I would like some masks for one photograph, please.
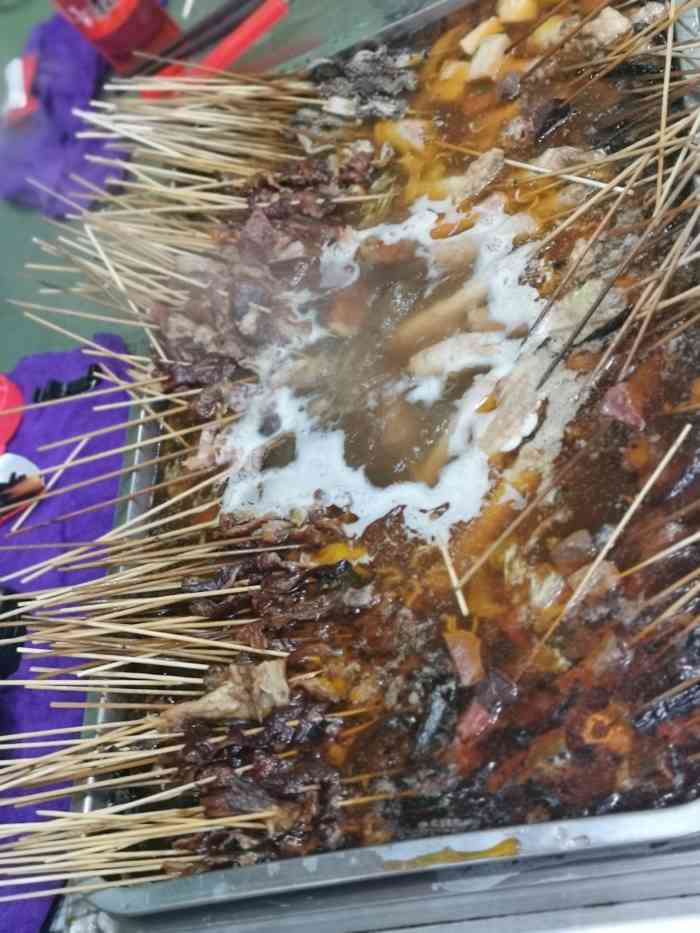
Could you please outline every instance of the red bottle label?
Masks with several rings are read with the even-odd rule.
[[[142,61],[132,53],[139,51],[157,54],[178,39],[181,31],[157,0],[56,0],[61,11],[74,26],[79,29],[120,72],[127,72]]]

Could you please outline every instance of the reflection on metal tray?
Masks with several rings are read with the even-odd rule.
[[[364,933],[381,930],[399,933],[433,933],[449,924],[447,930],[463,933],[564,933],[570,931],[597,933],[614,929],[618,933],[639,933],[640,929],[675,932],[674,919],[695,915],[695,923],[682,927],[684,933],[696,930],[700,906],[700,852],[689,850],[626,854],[575,863],[570,859],[533,860],[522,866],[483,865],[370,882],[340,885],[236,902],[182,910],[164,904],[161,912],[140,916],[110,916],[110,933],[257,933]]]
[[[411,925],[422,920],[459,919],[464,913],[443,917],[416,913],[417,904],[450,891],[450,884],[457,885],[457,893],[493,899],[495,890],[505,885],[510,903],[501,909],[481,906],[479,917],[545,907],[540,900],[535,908],[531,888],[553,883],[575,882],[577,892],[586,891],[587,903],[616,900],[616,877],[633,876],[637,864],[657,861],[656,851],[672,851],[681,868],[690,860],[695,867],[681,876],[674,875],[676,888],[653,894],[654,886],[650,876],[649,891],[637,881],[635,898],[687,894],[696,891],[688,879],[696,877],[697,847],[700,842],[700,800],[668,808],[464,833],[355,849],[240,868],[231,868],[174,880],[99,892],[90,897],[106,913],[134,917],[199,907],[213,910],[217,905],[285,895],[284,907],[293,908],[302,897],[302,911],[315,912],[317,901],[303,901],[304,894],[321,897],[322,892],[345,884],[348,895],[335,894],[336,910],[347,911],[349,901],[358,897],[358,882],[373,882],[366,890],[370,902],[393,903],[392,912],[400,911],[403,895],[411,905],[398,922]],[[282,906],[277,899],[272,905],[273,921],[261,907],[249,929],[282,929],[277,912]],[[693,11],[683,17],[678,29],[683,38],[696,38],[700,33],[700,13]],[[154,481],[148,469],[131,474],[132,493]],[[148,508],[147,495],[128,502],[126,521]],[[92,794],[79,805],[87,811],[105,804],[104,795]],[[380,927],[375,914],[371,926],[334,924],[338,932]],[[117,715],[103,710],[95,721],[107,722]],[[251,905],[242,906],[237,918],[257,912]],[[567,904],[578,903],[573,892],[565,896]],[[518,901],[517,890],[525,889],[525,904]],[[134,919],[133,931],[153,927],[143,927]],[[308,929],[294,924],[292,917],[288,929]],[[408,4],[413,8],[425,6],[417,0]],[[203,928],[199,920],[186,930]],[[311,0],[307,10],[322,6]],[[465,5],[446,1],[444,7]],[[217,926],[216,914],[211,914],[212,926]],[[391,888],[382,887],[393,878]]]
[[[347,2],[330,2],[326,0],[291,0],[289,17],[237,63],[236,68],[241,72],[257,72],[276,69],[285,72],[303,69],[316,60],[331,57],[369,39],[376,42],[386,41],[402,35],[414,33],[426,25],[435,22],[458,9],[472,4],[476,0],[351,0]]]

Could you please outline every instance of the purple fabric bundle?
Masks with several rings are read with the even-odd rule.
[[[25,120],[14,126],[0,124],[0,197],[23,206],[39,209],[50,217],[59,219],[77,211],[61,198],[73,199],[81,206],[88,207],[93,197],[88,188],[69,177],[74,174],[103,189],[109,178],[120,178],[123,173],[118,167],[97,164],[87,159],[90,155],[120,160],[126,154],[111,140],[77,138],[76,133],[88,127],[73,111],[89,109],[90,102],[98,95],[110,66],[96,49],[59,13],[32,29],[23,55],[37,55],[38,64],[33,90],[39,102],[38,110]],[[31,184],[29,178],[37,181],[56,194],[51,194]],[[168,0],[160,0],[163,6],[168,6]]]
[[[93,412],[93,405],[126,400],[126,393],[119,392],[94,398],[89,391],[66,403],[28,411],[8,448],[11,452],[26,456],[41,468],[63,463],[76,445],[71,444],[40,453],[35,452],[38,445],[127,421],[127,408]],[[0,735],[80,724],[83,718],[83,710],[51,709],[51,701],[82,702],[83,694],[27,690],[20,687],[4,687],[0,680]],[[41,544],[93,541],[113,528],[115,505],[109,506],[22,534],[8,537],[13,520],[0,526],[0,545]],[[75,350],[63,353],[43,353],[24,358],[10,375],[30,402],[35,388],[44,386],[51,379],[67,382],[82,377],[95,358]],[[120,477],[116,476],[49,499],[39,505],[28,519],[25,526],[47,522],[61,514],[114,498],[119,495]],[[38,933],[53,899],[43,898],[0,905],[0,929],[20,933]],[[23,587],[17,577],[6,584],[17,590],[76,584],[101,576],[102,568],[66,573],[58,569],[49,571]],[[55,489],[119,469],[123,463],[123,454],[114,454],[66,470]],[[64,553],[66,549],[49,547],[39,550],[0,550],[0,577],[45,559]],[[126,444],[126,430],[121,428],[90,439],[80,453],[78,459]],[[0,806],[0,823],[29,821],[34,818],[34,807]],[[23,680],[32,676],[28,669],[34,665],[66,667],[79,662],[69,660],[25,658],[15,677]],[[95,336],[96,342],[113,352],[125,352],[124,342],[118,337],[104,334]],[[0,752],[0,756],[28,757],[54,749],[36,749]],[[124,366],[116,359],[104,360],[114,375],[124,376]],[[68,809],[68,801],[60,799],[43,805],[54,809]],[[15,888],[5,887],[1,894],[15,894]],[[55,888],[58,884],[50,883],[38,889]],[[106,388],[110,384],[102,381],[97,388]],[[17,893],[32,890],[23,886]]]
[[[117,159],[121,153],[109,147],[110,140],[76,139],[76,133],[87,126],[73,112],[74,108],[87,109],[92,99],[98,94],[107,71],[107,65],[96,50],[59,14],[32,29],[24,54],[37,55],[38,63],[33,92],[39,101],[39,110],[15,126],[0,125],[0,196],[24,206],[38,208],[51,217],[60,218],[74,211],[66,202],[32,185],[27,179],[34,179],[58,194],[73,199],[78,192],[82,195],[75,199],[80,205],[87,205],[91,199],[83,197],[89,190],[71,179],[72,172],[101,187],[109,176],[118,176],[119,172],[112,167],[96,164],[87,160],[86,155],[101,155]]]

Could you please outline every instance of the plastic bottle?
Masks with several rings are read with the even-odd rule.
[[[139,51],[157,55],[180,38],[180,29],[157,0],[55,0],[60,12],[82,33],[121,74],[127,74],[143,62],[143,59],[133,54]]]

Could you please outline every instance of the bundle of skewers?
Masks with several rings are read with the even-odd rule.
[[[700,648],[697,637],[697,469],[699,390],[694,377],[698,249],[695,141],[700,115],[688,102],[698,80],[686,62],[697,42],[683,37],[677,21],[699,5],[644,5],[502,0],[460,16],[436,41],[426,36],[408,51],[371,50],[343,63],[322,63],[306,77],[138,77],[113,82],[114,96],[84,115],[92,135],[115,140],[114,169],[127,174],[119,194],[95,190],[76,177],[73,227],[41,245],[53,260],[32,265],[43,276],[68,276],[70,285],[47,283],[41,293],[86,298],[105,311],[88,314],[58,303],[17,304],[27,317],[80,342],[112,383],[92,392],[103,407],[114,390],[127,391],[138,411],[123,426],[155,430],[122,450],[137,457],[123,475],[157,467],[158,480],[105,505],[141,501],[138,513],[95,542],[80,543],[23,571],[21,605],[0,613],[2,626],[28,625],[19,650],[32,659],[34,677],[16,685],[67,693],[55,706],[100,714],[80,726],[3,736],[3,752],[38,750],[35,758],[2,761],[0,791],[4,804],[40,806],[36,818],[1,846],[3,885],[27,884],[27,898],[57,889],[84,891],[394,839],[694,800],[700,778]],[[478,206],[495,187],[509,207],[536,217],[535,249],[527,274],[541,291],[536,317],[515,335],[537,366],[497,379],[480,403],[504,432],[524,417],[510,391],[547,425],[557,421],[557,393],[586,402],[563,413],[562,438],[553,453],[521,459],[520,444],[489,452],[489,489],[477,514],[432,541],[403,526],[400,507],[355,534],[352,504],[329,495],[294,515],[246,514],[222,507],[223,493],[280,452],[286,438],[266,408],[265,444],[240,466],[233,431],[276,374],[259,363],[260,346],[286,341],[309,371],[320,357],[297,352],[304,319],[279,302],[281,288],[319,289],[314,276],[349,226],[365,232],[359,269],[378,269],[432,301],[432,276],[414,268],[433,247],[385,231],[421,198],[438,205],[431,240],[460,246],[459,263],[471,263],[462,236],[478,224]],[[390,327],[416,378],[438,364],[425,354],[464,334],[465,290],[458,302],[417,305]],[[373,290],[344,280],[324,286],[325,327],[341,343],[336,375],[380,302]],[[109,354],[55,321],[74,315],[129,324],[149,342],[147,354],[119,354],[131,381],[109,376]],[[454,454],[437,427],[409,476],[432,489]],[[55,569],[104,568],[106,576],[75,588],[41,589],[41,576]],[[466,319],[489,352],[499,330],[481,298]],[[92,810],[63,813],[49,808],[60,797],[90,794]],[[598,284],[564,321],[564,301],[584,278]],[[453,258],[430,258],[464,288]],[[97,211],[80,208],[81,189],[102,199]],[[549,146],[575,131],[589,146]],[[72,658],[71,668],[51,666],[54,658]],[[42,493],[60,497],[71,483]]]

